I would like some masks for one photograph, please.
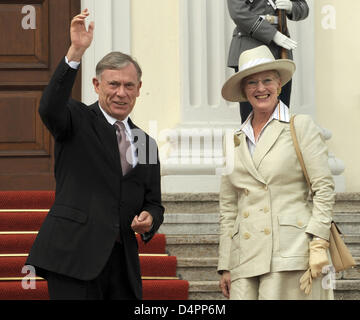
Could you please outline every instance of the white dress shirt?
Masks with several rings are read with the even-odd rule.
[[[127,137],[127,138],[130,142],[132,154],[132,159],[133,163],[132,164],[133,168],[135,167],[138,161],[138,157],[137,156],[131,129],[128,123],[128,119],[129,117],[128,116],[123,120],[122,121],[125,127],[125,133]],[[107,114],[101,106],[99,102],[98,103],[99,107],[108,122],[112,125],[114,125],[116,121],[119,121],[117,119]]]

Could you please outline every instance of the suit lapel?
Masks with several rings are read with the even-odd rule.
[[[246,135],[242,132],[241,132],[239,138],[240,140],[240,144],[238,148],[235,148],[236,155],[235,160],[235,167],[237,162],[237,161],[241,161],[243,165],[250,174],[256,179],[263,183],[265,183],[264,179],[261,176],[257,170],[254,165],[254,163],[249,150],[246,139]]]
[[[278,120],[274,120],[269,123],[269,124],[265,129],[266,132],[262,135],[257,144],[252,158],[256,169],[258,169],[260,164],[262,160],[269,151],[276,141],[284,128],[283,124],[279,121]]]

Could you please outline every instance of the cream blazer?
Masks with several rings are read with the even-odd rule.
[[[330,227],[335,196],[333,179],[328,164],[328,152],[319,129],[308,115],[297,115],[294,122],[297,135],[314,194],[312,207],[307,201],[308,187],[295,151],[290,132],[290,124],[277,120],[270,121],[258,142],[252,158],[248,149],[245,135],[242,131],[235,133],[233,147],[226,150],[227,161],[233,162],[233,170],[222,176],[220,192],[220,234],[218,270],[230,270],[232,280],[260,275],[265,273],[289,270],[304,270],[308,268],[310,234],[326,239],[330,237]]]

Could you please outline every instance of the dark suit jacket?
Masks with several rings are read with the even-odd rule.
[[[45,220],[33,245],[26,263],[36,267],[38,275],[45,276],[42,270],[48,270],[82,280],[90,280],[97,277],[106,263],[119,233],[123,242],[126,259],[125,263],[132,288],[136,296],[141,300],[142,292],[140,269],[136,236],[130,226],[134,216],[145,210],[149,211],[153,217],[153,229],[142,237],[144,241],[149,241],[162,223],[164,210],[161,204],[160,177],[160,164],[157,157],[157,147],[155,141],[137,127],[129,120],[129,124],[133,131],[139,158],[139,163],[123,177],[122,173],[115,129],[107,121],[96,103],[89,107],[75,100],[69,99],[77,71],[69,67],[63,59],[59,65],[44,93],[40,103],[39,112],[43,121],[55,139],[55,167],[56,189],[55,201]]]

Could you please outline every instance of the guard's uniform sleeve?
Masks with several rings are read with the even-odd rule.
[[[271,6],[267,5],[266,1],[262,1],[257,0],[252,4],[247,3],[245,0],[227,0],[228,7],[229,13],[232,19],[236,25],[238,30],[243,34],[245,34],[268,45],[273,39],[277,31],[276,26],[271,24],[260,15],[270,14],[274,15],[274,11]]]
[[[303,20],[307,18],[309,13],[309,8],[305,0],[292,0],[293,4],[292,14],[288,15],[288,18],[294,21],[296,21]]]

